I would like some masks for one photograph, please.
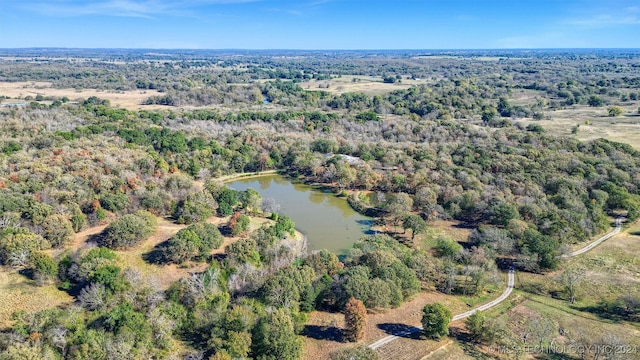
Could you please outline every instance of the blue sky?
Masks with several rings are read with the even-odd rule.
[[[537,0],[531,1],[473,0],[201,0],[0,0],[0,47],[168,48],[215,49],[448,49],[523,48],[640,48],[640,0]]]

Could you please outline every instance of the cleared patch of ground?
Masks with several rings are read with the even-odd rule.
[[[303,89],[311,91],[325,91],[337,94],[353,92],[360,92],[372,95],[379,95],[402,89],[407,89],[413,86],[426,83],[426,80],[414,80],[403,78],[401,82],[391,83],[384,83],[381,77],[359,76],[346,76],[338,77],[328,80],[311,80],[299,83]]]
[[[87,89],[63,89],[53,88],[49,82],[0,82],[0,96],[7,96],[12,99],[4,99],[2,103],[16,103],[23,102],[25,97],[30,96],[34,98],[38,95],[45,97],[66,97],[75,102],[79,98],[85,99],[94,96],[111,101],[112,107],[118,107],[132,110],[169,108],[165,106],[155,105],[141,105],[142,101],[151,96],[158,96],[163,94],[155,90],[140,90],[122,91]]]
[[[524,335],[531,341],[533,337],[531,327],[532,319],[542,319],[551,324],[551,330],[542,343],[548,348],[552,344],[562,351],[570,351],[569,344],[581,343],[585,345],[623,343],[631,347],[631,352],[626,354],[616,354],[622,358],[635,359],[640,358],[640,323],[620,314],[609,312],[601,305],[627,294],[640,295],[640,261],[637,256],[640,252],[640,224],[636,223],[624,232],[608,240],[589,252],[574,258],[564,260],[556,272],[543,275],[523,273],[518,273],[514,292],[510,300],[487,312],[487,318],[497,318],[507,325],[513,343],[522,346]],[[557,280],[560,274],[566,269],[586,269],[586,276],[577,286],[576,303],[570,304],[566,292]],[[457,342],[455,346],[465,350],[467,354],[479,351],[493,358],[513,358],[513,353],[508,354],[486,345],[471,347],[466,343]],[[540,358],[540,354],[526,352],[520,355],[524,358]],[[572,353],[570,358],[580,358],[580,354]],[[593,352],[586,357],[593,358]]]
[[[53,285],[39,286],[33,281],[9,268],[4,267],[0,267],[0,329],[7,327],[11,324],[10,318],[13,312],[21,310],[30,311],[36,311],[68,304],[74,299],[65,292],[59,290]]]
[[[473,298],[458,296],[450,296],[434,291],[426,291],[419,293],[396,309],[378,310],[369,310],[365,338],[361,343],[368,344],[401,330],[420,325],[422,316],[422,309],[426,304],[438,302],[443,304],[455,314],[467,311],[478,303],[488,301],[498,296],[504,289],[496,287],[491,294]],[[353,343],[345,343],[342,339],[342,329],[344,329],[344,315],[340,313],[333,313],[316,311],[311,313],[305,326],[305,359],[327,359],[330,353],[340,348],[353,346]],[[378,351],[383,359],[397,359],[418,360],[452,340],[446,339],[439,342],[424,339],[417,333],[396,340],[382,347]]]
[[[604,138],[610,140],[629,144],[636,149],[640,149],[640,114],[638,114],[639,101],[631,101],[621,105],[624,111],[623,116],[613,117],[608,116],[608,111],[606,106],[600,107],[591,107],[584,105],[573,106],[565,109],[550,111],[544,111],[545,119],[541,120],[525,119],[515,121],[527,124],[539,124],[549,133],[554,135],[573,136],[583,141]],[[572,134],[572,129],[577,126],[576,134]]]

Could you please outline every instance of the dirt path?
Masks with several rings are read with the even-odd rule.
[[[460,320],[470,316],[476,312],[486,310],[499,304],[507,298],[511,293],[514,287],[515,279],[515,270],[511,269],[508,273],[507,289],[497,298],[488,303],[487,303],[476,308],[460,314],[453,316],[452,321]],[[423,326],[418,326],[409,328],[383,338],[369,345],[370,348],[375,350],[401,337],[406,337],[422,330]]]
[[[507,287],[500,297],[488,303],[463,313],[453,316],[452,321],[460,320],[469,316],[478,311],[484,311],[499,304],[508,298],[514,288],[515,272],[512,268],[508,274]],[[367,346],[372,349],[378,349],[400,338],[407,337],[422,330],[422,326],[415,327],[411,327],[402,330],[378,340]],[[574,257],[587,252],[603,242],[619,233],[621,231],[622,221],[619,217],[616,221],[616,228],[608,233],[590,243],[582,248],[571,253],[560,257],[564,258]]]
[[[568,258],[577,256],[589,251],[603,242],[619,233],[620,233],[622,223],[621,219],[616,219],[616,228],[612,231],[606,234],[584,247],[578,250],[572,252],[568,254],[561,255],[560,258]]]

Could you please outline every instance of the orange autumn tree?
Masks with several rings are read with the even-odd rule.
[[[363,339],[364,338],[366,323],[366,308],[360,300],[351,297],[345,305],[345,337],[347,341],[355,342]]]

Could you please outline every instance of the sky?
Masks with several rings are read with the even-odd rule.
[[[494,49],[517,48],[640,48],[640,0],[334,0],[28,0],[0,0],[0,48],[47,47],[92,48],[228,49]]]

